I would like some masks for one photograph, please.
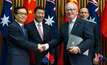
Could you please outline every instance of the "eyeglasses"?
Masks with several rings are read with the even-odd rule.
[[[23,15],[27,15],[27,13],[18,13],[16,14]]]
[[[67,11],[73,11],[77,9],[68,9],[65,11],[69,12]]]

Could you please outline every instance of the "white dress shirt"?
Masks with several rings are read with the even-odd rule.
[[[71,32],[75,22],[77,17],[75,17],[71,22],[69,19],[69,23],[68,32],[68,37]]]

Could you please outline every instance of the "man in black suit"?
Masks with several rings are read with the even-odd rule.
[[[28,36],[29,40],[35,43],[36,41],[36,44],[40,44],[39,43],[43,44],[48,42],[53,38],[52,34],[52,30],[50,26],[44,23],[43,21],[45,14],[45,9],[43,7],[37,6],[39,7],[36,7],[34,11],[34,15],[35,19],[29,23],[25,25],[25,27],[28,33]],[[35,63],[34,65],[46,65],[42,62],[43,56],[44,58],[46,54],[47,56],[48,51],[49,50],[42,52],[43,53],[39,52],[34,51]]]
[[[98,24],[95,23],[90,21],[86,21],[89,22],[90,22],[90,24],[92,27],[94,35],[95,40],[94,45],[94,50],[93,51],[94,53],[92,57],[93,57],[93,64],[97,65],[98,63],[98,59],[96,59],[95,54],[101,53],[101,40],[100,33],[99,29]],[[79,14],[80,18],[85,19],[83,20],[87,20],[88,16],[89,18],[89,13],[87,8],[84,7],[79,10]]]
[[[64,65],[92,65],[92,60],[90,54],[91,54],[91,50],[89,49],[93,48],[94,43],[92,42],[94,42],[94,38],[92,30],[90,27],[89,23],[88,23],[84,20],[81,19],[77,17],[78,10],[76,4],[71,2],[66,4],[65,9],[66,14],[69,19],[69,21],[63,24],[62,25],[60,28],[59,34],[57,39],[54,39],[49,42],[48,41],[49,47],[50,50],[51,48],[55,47],[63,42],[64,43],[63,54],[64,55],[63,60],[65,61],[62,61]],[[71,50],[67,50],[67,45],[69,37],[70,33],[71,34],[81,37],[83,40],[79,45],[68,48]],[[85,53],[86,52],[88,53]]]
[[[41,46],[42,47],[40,44],[36,44],[28,41],[27,33],[25,29],[24,28],[23,24],[25,21],[27,17],[27,9],[24,7],[16,7],[14,10],[15,20],[12,24],[11,23],[7,29],[7,40],[8,54],[7,61],[7,65],[29,65],[30,63],[29,52],[31,49],[35,51],[37,51],[37,49],[40,50],[42,50]]]

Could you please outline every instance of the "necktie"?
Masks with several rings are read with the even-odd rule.
[[[21,26],[21,27],[23,31],[24,35],[26,35],[24,26]]]
[[[41,28],[41,26],[38,22],[38,31],[41,38],[43,41],[43,34]]]

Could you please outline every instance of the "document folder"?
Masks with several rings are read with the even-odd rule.
[[[70,34],[67,46],[67,50],[69,50],[69,47],[76,46],[82,42],[84,40],[80,37],[75,35]]]

